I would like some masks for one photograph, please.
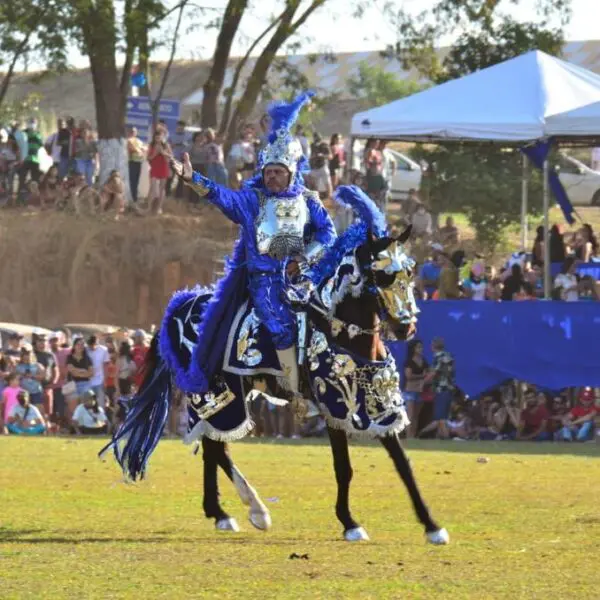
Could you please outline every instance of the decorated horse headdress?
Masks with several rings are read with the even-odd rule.
[[[358,298],[367,285],[367,291],[378,297],[382,311],[391,319],[402,325],[414,323],[419,311],[415,303],[413,278],[415,261],[408,256],[403,245],[410,235],[410,227],[396,238],[389,236],[384,216],[371,199],[357,186],[340,186],[336,193],[336,201],[353,209],[357,219],[336,241],[320,262],[311,269],[308,275],[315,286],[321,289],[321,298],[333,314],[336,305],[349,293]]]

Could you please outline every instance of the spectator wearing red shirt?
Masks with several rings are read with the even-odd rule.
[[[593,439],[594,429],[594,423],[596,416],[600,411],[595,405],[595,396],[592,388],[586,387],[581,390],[578,403],[565,418],[564,426],[560,432],[560,439],[567,441],[573,441],[574,439],[581,442]]]
[[[133,378],[134,383],[138,391],[143,380],[144,374],[143,366],[148,349],[148,345],[146,343],[146,335],[144,331],[138,328],[133,335],[133,340],[134,344],[132,350],[132,357],[136,367],[136,372]]]
[[[525,392],[525,399],[526,407],[521,411],[519,427],[517,434],[517,440],[524,441],[552,441],[552,436],[548,430],[548,423],[550,418],[550,414],[547,408],[547,400],[545,395],[542,391],[536,394],[535,390],[530,389]]]

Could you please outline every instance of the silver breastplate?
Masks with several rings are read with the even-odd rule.
[[[296,253],[302,253],[304,249],[304,229],[309,220],[309,214],[307,205],[303,195],[292,198],[260,197],[260,208],[256,223],[256,238],[259,254],[267,254],[279,261]]]

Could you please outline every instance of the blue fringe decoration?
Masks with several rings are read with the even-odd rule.
[[[335,200],[340,204],[351,207],[360,219],[367,224],[368,228],[378,238],[387,236],[387,226],[384,215],[369,196],[358,187],[354,185],[338,187],[335,196]]]
[[[115,433],[111,442],[100,451],[100,456],[112,448],[116,458],[126,477],[132,481],[145,478],[147,462],[160,440],[167,422],[171,391],[171,375],[165,363],[161,359],[152,374],[148,373],[140,390],[133,400],[131,408],[124,422]],[[125,442],[122,448],[119,443]]]
[[[180,290],[174,293],[165,311],[161,327],[159,333],[159,342],[160,354],[163,360],[165,360],[169,368],[174,375],[175,382],[180,389],[186,391],[194,387],[194,381],[190,378],[191,364],[188,369],[184,369],[177,354],[173,349],[173,343],[169,336],[169,328],[167,325],[182,305],[200,295],[214,294],[214,290],[198,285],[191,289]],[[204,322],[210,301],[209,299],[202,320]]]

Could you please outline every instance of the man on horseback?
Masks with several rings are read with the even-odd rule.
[[[198,331],[198,343],[194,351],[195,375],[194,393],[207,393],[212,375],[216,370],[237,311],[248,296],[258,321],[268,330],[274,344],[281,369],[293,394],[298,392],[298,360],[296,354],[298,334],[298,318],[286,298],[286,276],[317,260],[336,237],[334,224],[317,196],[303,185],[302,173],[309,168],[300,143],[290,132],[302,107],[309,101],[313,94],[309,92],[301,95],[290,104],[279,103],[270,108],[271,126],[268,144],[260,154],[255,177],[245,182],[238,192],[220,186],[192,169],[189,156],[184,154],[183,163],[172,160],[172,167],[188,186],[221,210],[225,216],[240,226],[241,232],[226,277],[220,281],[203,317],[203,322]]]

